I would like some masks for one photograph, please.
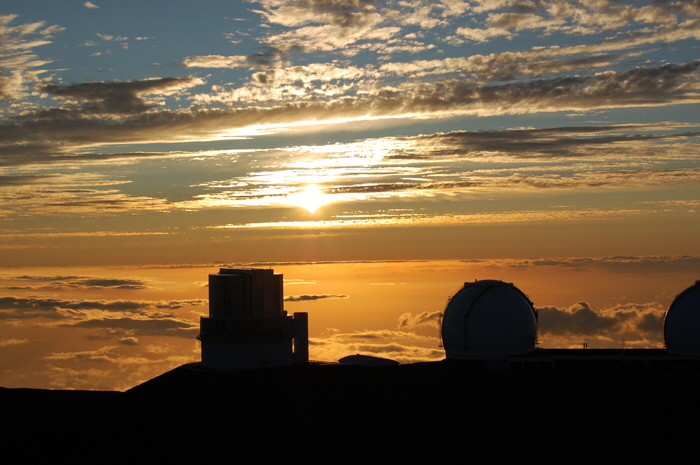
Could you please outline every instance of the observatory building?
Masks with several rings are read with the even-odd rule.
[[[467,283],[451,298],[444,312],[441,328],[441,336],[447,359],[478,360],[489,360],[504,359],[510,356],[531,353],[535,347],[537,335],[537,314],[529,298],[512,284],[496,280],[482,280]]]
[[[221,268],[219,274],[209,274],[209,315],[201,317],[199,338],[202,350],[202,367],[219,370],[236,370],[289,365],[308,362],[308,313],[296,313],[291,318],[283,309],[283,275],[274,273],[272,269],[241,269]]]
[[[618,349],[588,349],[587,344],[583,342],[583,348],[549,349],[537,348],[538,314],[528,297],[512,284],[494,280],[484,280],[466,283],[449,301],[443,315],[441,334],[447,360],[469,361],[469,366],[491,369],[502,369],[522,371],[599,370],[660,370],[689,369],[700,370],[700,280],[679,294],[672,303],[666,313],[663,330],[666,349],[656,348],[643,349],[622,347]]]
[[[680,293],[671,304],[666,314],[664,321],[664,337],[667,350],[670,354],[681,355],[700,356],[700,279],[691,286]]]

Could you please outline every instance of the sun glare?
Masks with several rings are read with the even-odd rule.
[[[305,208],[309,213],[314,214],[318,209],[320,207],[328,203],[328,196],[324,194],[322,190],[316,185],[307,185],[304,189],[289,196],[290,203],[297,206]]]

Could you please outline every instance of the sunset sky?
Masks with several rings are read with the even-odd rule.
[[[534,0],[428,0],[94,1],[4,0],[0,10],[0,386],[124,389],[200,355],[196,340],[198,316],[207,312],[205,278],[221,265],[269,266],[285,274],[288,310],[310,312],[313,357],[327,359],[363,350],[403,361],[440,359],[435,317],[464,280],[501,279],[513,282],[540,307],[540,343],[551,346],[662,346],[660,324],[673,297],[700,277],[700,1]]]

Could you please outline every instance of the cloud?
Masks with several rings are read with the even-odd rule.
[[[134,197],[115,190],[80,189],[69,190],[55,189],[39,189],[29,192],[0,192],[0,199],[5,205],[25,214],[39,214],[51,212],[60,213],[99,213],[142,210],[140,211],[168,211],[172,206],[163,199],[147,197]]]
[[[227,68],[231,69],[244,67],[249,65],[249,57],[245,56],[233,56],[211,55],[207,55],[203,56],[195,56],[184,59],[181,63],[184,66],[190,68]]]
[[[80,113],[91,113],[124,114],[141,113],[160,104],[143,98],[146,94],[168,95],[180,92],[203,83],[202,79],[191,77],[183,78],[157,78],[125,82],[92,82],[62,86],[52,84],[44,86],[42,90],[55,97],[70,102],[75,102],[79,105]],[[51,110],[47,110],[47,116],[51,116]]]
[[[0,175],[0,188],[4,187],[13,186],[42,185],[44,185],[51,180],[56,178],[56,175],[16,175],[8,176]]]
[[[313,360],[326,361],[336,361],[345,356],[356,354],[367,354],[379,356],[405,363],[444,360],[444,351],[439,346],[437,334],[430,336],[424,336],[418,335],[413,332],[390,330],[380,330],[378,331],[360,331],[344,333],[336,332],[311,338],[310,343],[310,356]]]
[[[152,236],[167,235],[171,234],[167,232],[145,231],[116,231],[102,230],[100,231],[70,231],[62,232],[40,233],[21,233],[22,237],[41,240],[41,239],[79,237],[115,237],[146,236]],[[11,232],[6,234],[0,234],[0,238],[16,238],[21,234],[16,232]],[[41,247],[35,244],[30,247],[36,248]]]
[[[474,132],[460,131],[413,137],[387,138],[363,141],[347,146],[330,146],[325,149],[337,154],[328,160],[333,162],[334,182],[322,191],[332,201],[344,201],[362,198],[417,197],[497,189],[559,189],[621,187],[635,185],[656,185],[672,181],[697,179],[699,173],[694,169],[649,169],[649,163],[664,157],[669,160],[687,158],[696,132],[669,132],[685,125],[658,124],[654,125],[623,125]],[[136,210],[169,210],[175,208],[196,209],[214,205],[256,206],[287,202],[287,196],[295,190],[294,183],[303,183],[307,169],[283,170],[271,176],[268,170],[225,181],[216,181],[203,185],[212,193],[202,194],[192,201],[172,204],[160,199],[127,196],[116,190],[87,189],[88,186],[108,186],[119,182],[93,176],[15,176],[0,177],[0,186],[53,185],[61,189],[33,188],[29,190],[0,190],[0,194],[7,208],[37,213],[50,211],[105,212]],[[534,160],[592,159],[615,161],[615,170],[605,171],[610,165],[577,164],[479,170],[450,173],[455,161],[464,160],[507,163],[517,159]],[[360,169],[353,165],[343,168],[339,161],[347,150],[357,150],[383,154],[367,160],[365,180],[375,179],[380,182],[355,183]],[[625,158],[630,168],[638,164],[641,169],[623,169]],[[433,165],[423,167],[414,163],[429,160]],[[657,141],[678,142],[674,144],[658,144]],[[691,144],[684,148],[680,143],[686,140]]]
[[[412,313],[406,313],[400,316],[398,327],[403,330],[407,329],[411,329],[421,325],[426,325],[439,327],[442,317],[442,312],[423,312],[414,316]]]
[[[87,362],[108,363],[113,361],[111,353],[117,346],[106,346],[96,350],[72,352],[68,352],[54,353],[43,358],[50,360],[69,360],[81,362]]]
[[[2,297],[0,301],[0,320],[11,321],[17,324],[46,325],[70,328],[83,328],[103,331],[108,338],[119,338],[121,344],[133,344],[137,341],[136,336],[165,336],[183,338],[194,338],[199,332],[199,324],[177,317],[162,310],[173,310],[186,306],[198,306],[205,305],[206,301],[199,300],[179,301],[98,301],[3,297]]]
[[[299,53],[305,49],[299,45],[292,45],[290,46],[264,46],[260,51],[248,56],[246,61],[252,66],[258,68],[267,68],[271,67],[277,63],[286,59],[291,53]]]
[[[543,335],[550,334],[593,335],[600,334],[616,329],[619,323],[616,318],[603,316],[595,313],[584,301],[566,309],[560,309],[553,307],[546,307],[537,309],[539,316],[539,325],[538,329]]]
[[[681,273],[700,273],[700,257],[689,255],[657,255],[655,256],[621,256],[599,257],[578,257],[574,258],[564,257],[557,257],[534,259],[506,260],[501,263],[505,266],[515,268],[546,268],[550,267],[576,270],[580,271],[599,270],[616,273],[660,274]]]
[[[542,170],[538,173],[520,172],[494,170],[488,173],[471,172],[450,174],[444,173],[438,179],[391,181],[391,174],[386,174],[387,182],[354,184],[343,182],[336,176],[336,185],[327,187],[324,192],[328,203],[392,199],[425,199],[440,196],[454,196],[488,192],[564,190],[583,190],[619,189],[640,186],[658,186],[673,182],[691,183],[700,179],[700,169],[644,169],[608,171],[579,171],[570,167],[568,172]],[[302,222],[296,221],[283,221],[278,223],[234,224],[211,227],[220,228],[286,226],[309,227],[337,224],[355,225],[374,224],[412,225],[435,223],[452,218],[448,223],[473,222],[532,221],[538,218],[563,219],[573,220],[588,217],[624,216],[649,214],[671,209],[639,204],[623,209],[564,209],[492,212],[478,212],[466,214],[452,213],[447,218],[434,214],[403,209],[389,210],[376,213],[345,213]],[[248,185],[249,190],[243,191],[228,190],[224,193],[206,194],[199,197],[209,206],[251,206],[286,205],[290,203],[284,192],[271,193],[262,186],[252,190]],[[673,208],[678,211],[690,211],[694,206],[679,204]]]
[[[669,141],[696,137],[700,135],[699,131],[660,134],[655,131],[672,129],[674,125],[637,125],[583,126],[556,127],[539,129],[515,129],[503,131],[482,131],[476,132],[458,131],[400,138],[396,140],[411,143],[402,145],[401,150],[389,155],[388,159],[408,159],[412,156],[417,158],[456,157],[474,159],[484,157],[492,160],[501,153],[511,159],[526,159],[541,158],[545,159],[586,158],[603,158],[618,159],[626,153],[626,148],[632,148],[629,153],[639,157],[641,143],[665,140]],[[646,130],[650,134],[642,134]]]
[[[685,102],[689,103],[698,101],[692,89],[700,88],[697,71],[700,66],[700,60],[682,64],[669,64],[654,68],[638,68],[624,72],[608,71],[589,76],[575,76],[537,79],[529,82],[520,82],[497,85],[476,86],[466,81],[454,79],[430,83],[406,84],[400,94],[388,93],[383,110],[408,111],[407,106],[418,112],[435,112],[458,109],[486,114],[501,114],[507,105],[512,113],[564,110],[572,111],[596,108],[609,108],[635,106],[662,105]]]
[[[28,343],[31,341],[28,339],[6,339],[4,340],[0,340],[0,347],[4,347],[8,346],[24,344]]]
[[[0,102],[9,102],[22,99],[26,94],[28,86],[41,82],[40,75],[47,64],[51,63],[51,60],[41,59],[34,52],[34,48],[51,43],[53,35],[62,31],[63,27],[55,26],[47,26],[44,21],[13,25],[17,15],[0,15]],[[14,110],[6,110],[10,112]]]
[[[473,9],[475,16],[484,27],[478,28],[462,27],[457,32],[470,40],[481,42],[502,36],[511,39],[515,37],[522,31],[541,30],[542,34],[589,35],[600,34],[612,39],[615,32],[633,25],[638,28],[647,27],[646,34],[653,34],[662,31],[673,31],[689,17],[697,16],[697,9],[680,7],[681,3],[671,2],[654,2],[650,5],[645,2],[593,2],[581,0],[570,2],[479,2]]]
[[[284,297],[284,301],[289,302],[315,301],[319,300],[332,299],[348,299],[350,296],[343,294],[306,294],[304,295],[292,295]]]
[[[344,28],[334,25],[310,26],[279,34],[268,39],[273,44],[283,43],[289,46],[299,47],[308,53],[313,52],[329,52],[338,51],[347,56],[353,56],[358,54],[365,48],[373,48],[378,51],[385,50],[384,43],[393,39],[402,32],[400,27],[376,27],[371,23],[367,23],[352,29]],[[376,42],[381,45],[358,46],[358,42],[366,41]]]
[[[162,103],[158,100],[143,98],[147,94],[166,95],[182,92],[204,82],[197,78],[164,78],[122,82],[96,82],[61,86],[53,84],[44,87],[45,91],[66,103],[66,108],[54,108],[27,113],[20,118],[6,120],[0,124],[0,152],[19,159],[20,153],[26,153],[25,144],[44,144],[44,159],[48,161],[52,147],[63,150],[96,145],[145,141],[211,138],[213,133],[256,125],[287,123],[314,120],[318,121],[345,118],[407,117],[421,115],[530,113],[535,112],[666,105],[696,102],[700,81],[698,74],[700,60],[682,64],[669,64],[653,68],[638,68],[624,72],[605,71],[594,75],[535,79],[528,82],[518,82],[496,85],[478,85],[469,80],[451,79],[432,82],[407,82],[392,90],[386,88],[376,89],[361,96],[319,102],[316,95],[309,101],[263,108],[251,106],[239,109],[209,109],[193,108],[177,111],[156,108]],[[241,94],[236,97],[243,104],[248,97]]]
[[[66,286],[73,287],[100,288],[133,289],[143,289],[147,288],[146,283],[142,281],[133,279],[118,279],[96,278],[83,278],[76,281],[71,280]]]
[[[298,26],[310,23],[326,23],[336,25],[345,28],[355,28],[371,22],[377,15],[375,11],[375,0],[284,0],[280,1],[266,0],[261,0],[260,4],[265,10],[260,12],[271,22],[290,27]]]
[[[40,321],[50,320],[54,324],[66,327],[98,328],[112,331],[117,330],[128,333],[132,336],[147,335],[154,335],[184,337],[192,337],[198,332],[198,327],[195,323],[181,319],[169,313],[164,313],[163,310],[173,310],[188,306],[206,306],[207,301],[197,299],[165,301],[135,301],[123,300],[119,301],[97,300],[69,300],[31,297],[27,298],[0,297],[0,320],[13,321],[19,323],[36,325]]]
[[[487,29],[472,28],[462,27],[463,28],[458,28],[456,32],[461,35],[470,40],[477,42],[486,42],[496,37],[510,37],[510,34],[505,30],[497,28]]]
[[[44,381],[41,387],[58,389],[116,390],[124,391],[145,381],[186,363],[194,361],[195,357],[185,351],[180,347],[170,347],[169,356],[158,355],[154,358],[153,353],[136,356],[124,354],[131,349],[123,344],[119,346],[106,346],[91,350],[52,352],[42,358],[48,363],[30,375]]]
[[[76,289],[80,288],[93,289],[111,288],[127,290],[128,289],[144,289],[148,287],[148,282],[143,280],[133,279],[100,278],[94,277],[72,276],[35,276],[25,275],[12,278],[18,281],[35,283],[53,288],[67,288]]]
[[[11,210],[25,214],[53,212],[71,212],[76,213],[125,211],[139,209],[145,210],[166,211],[174,206],[163,199],[127,195],[110,187],[122,184],[128,184],[128,181],[110,179],[104,175],[85,174],[8,176],[0,176],[0,203],[7,207],[6,214]],[[7,158],[6,163],[10,165],[14,162]]]
[[[458,28],[456,32],[468,39],[479,42],[485,42],[495,37],[504,37],[511,39],[517,32],[525,30],[544,30],[546,34],[557,30],[561,30],[565,23],[561,18],[555,18],[547,19],[543,16],[538,15],[528,12],[506,12],[504,13],[492,13],[488,15],[486,22],[487,28],[467,28],[469,27]]]
[[[7,311],[2,313],[2,319],[31,318],[37,316],[43,316],[55,318],[65,318],[64,314],[59,314],[59,309],[74,310],[90,310],[138,312],[152,306],[152,303],[135,301],[95,301],[67,300],[47,298],[28,298],[0,297],[0,310]]]
[[[214,229],[267,229],[271,230],[290,229],[308,230],[313,229],[329,229],[378,227],[382,226],[401,227],[490,224],[521,223],[533,224],[539,222],[567,222],[605,220],[620,220],[646,217],[651,220],[658,217],[658,211],[654,210],[634,209],[554,209],[552,210],[538,210],[498,212],[483,212],[471,214],[429,214],[417,212],[397,215],[367,215],[363,214],[343,215],[326,220],[308,221],[284,221],[230,224],[210,226]]]
[[[168,157],[174,157],[187,154],[182,152],[115,152],[92,153],[89,158],[82,158],[68,148],[40,142],[30,142],[20,145],[14,145],[0,146],[0,166],[12,166],[38,164],[64,164],[79,161],[89,163],[94,162],[98,163],[109,160],[133,160],[145,158]],[[77,178],[73,176],[51,174],[53,175],[24,175],[2,176],[0,186],[14,184],[19,185],[23,179],[26,185],[33,184],[66,184],[62,181],[74,182]],[[112,181],[113,184],[121,184],[125,181],[116,182]],[[95,174],[91,179],[96,179]]]
[[[293,279],[285,278],[284,280],[284,284],[285,286],[294,285],[316,285],[317,283],[318,282],[301,279]]]
[[[667,44],[698,37],[693,8],[657,3],[648,6],[598,2],[539,3],[521,2],[442,3],[406,2],[377,5],[370,1],[261,1],[258,12],[270,25],[258,43],[236,55],[196,55],[179,61],[186,68],[239,69],[206,77],[212,87],[204,89],[205,78],[193,76],[64,84],[58,74],[31,82],[35,92],[20,111],[16,101],[0,124],[0,166],[94,162],[122,159],[178,155],[174,153],[116,152],[122,144],[200,142],[322,127],[324,122],[353,121],[342,128],[397,123],[398,119],[592,110],[611,108],[678,105],[697,102],[700,85],[700,61],[664,64],[640,45]],[[697,170],[647,170],[672,166],[671,159],[690,159],[697,143],[697,128],[669,135],[670,128],[618,127],[481,132],[460,131],[410,138],[387,138],[364,169],[347,165],[337,168],[337,180],[323,187],[337,201],[433,198],[439,196],[463,196],[497,190],[584,189],[614,188],[697,180]],[[140,185],[106,188],[107,178],[81,184],[56,175],[0,174],[0,215],[13,219],[18,214],[104,214],[142,210],[161,211],[239,206],[244,207],[279,206],[313,170],[301,166],[302,151],[315,152],[319,147],[280,148],[296,157],[297,166],[284,171],[282,155],[266,166],[243,154],[239,160],[251,160],[248,173],[193,186],[191,198],[175,204],[163,198],[128,195]],[[456,45],[455,24],[444,24],[448,19],[466,27],[505,31],[514,36],[528,30],[544,34],[597,34],[595,40],[575,46],[515,47],[516,51],[458,56],[446,47],[431,54],[432,59],[409,61],[409,50],[443,42]],[[39,40],[48,41],[56,29],[28,24],[24,31],[11,34],[33,54]],[[476,163],[504,163],[525,160],[536,162],[521,169],[501,165],[482,170]],[[391,217],[428,224],[438,216],[407,213]],[[644,30],[630,31],[621,22],[644,24]],[[100,33],[102,40],[119,41],[127,37]],[[403,62],[396,62],[388,55],[403,49]],[[595,210],[587,214],[605,216],[614,213]],[[352,221],[380,223],[366,216]],[[617,158],[616,164],[590,163]],[[336,55],[312,53],[320,50],[335,51]],[[370,53],[377,53],[379,62],[371,62]],[[219,74],[232,81],[215,82]],[[572,160],[568,165],[545,162]],[[501,219],[517,220],[511,212]],[[619,214],[633,214],[634,207]]]
[[[593,70],[609,68],[626,58],[634,58],[638,52],[626,52],[620,51],[629,48],[627,43],[616,46],[607,42],[606,44],[540,47],[523,51],[510,51],[485,55],[478,54],[462,57],[451,57],[429,60],[416,60],[409,62],[394,61],[381,65],[378,71],[387,76],[411,76],[415,78],[437,77],[456,73],[470,76],[475,82],[506,81],[542,76],[548,74],[574,72],[578,71],[588,73]]]
[[[84,3],[84,6],[89,9],[99,9],[100,7],[92,3],[92,2],[89,1]]]
[[[402,14],[396,18],[403,26],[418,26],[423,30],[429,30],[438,27],[444,27],[450,24],[444,17],[438,17],[436,11],[440,8],[439,1],[432,5],[420,2],[404,2],[401,6],[406,8],[406,14]]]
[[[106,41],[123,41],[128,40],[128,38],[123,36],[115,36],[107,34],[98,33],[95,34],[100,38]]]
[[[350,50],[349,46],[360,41],[384,40],[400,32],[400,27],[377,27],[384,21],[384,17],[376,11],[374,0],[285,0],[281,1],[271,0],[263,0],[259,2],[264,9],[257,11],[270,23],[283,26],[289,30],[276,34],[272,34],[266,38],[266,43],[270,45],[283,44],[287,46],[300,47],[307,51],[329,51],[338,50],[350,55],[356,54],[359,50]]]
[[[378,259],[376,260],[364,260],[310,261],[289,261],[283,262],[267,261],[245,262],[216,261],[212,263],[196,263],[173,265],[154,265],[144,266],[140,268],[155,269],[204,268],[216,268],[225,265],[226,267],[233,268],[241,267],[246,268],[273,268],[279,266],[287,266],[302,265],[306,266],[313,265],[346,264],[362,264],[385,263],[424,263],[429,261],[427,260],[414,259],[410,260],[394,260]],[[316,282],[284,278],[285,286],[289,284],[317,284]]]
[[[568,340],[569,344],[578,345],[580,341],[591,340],[610,346],[619,346],[622,342],[627,347],[660,347],[663,343],[663,324],[665,309],[658,303],[634,304],[636,303],[621,304],[594,312],[586,302],[580,302],[567,308],[547,307],[537,307],[538,317],[538,334],[543,346]]]
[[[124,317],[120,318],[97,318],[68,323],[65,323],[63,326],[86,328],[95,329],[93,328],[112,330],[116,329],[140,336],[172,336],[177,337],[192,338],[199,333],[199,325],[173,318],[148,318],[148,319],[129,317]]]

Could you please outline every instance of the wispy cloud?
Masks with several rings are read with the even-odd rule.
[[[438,347],[438,340],[437,335],[431,336],[422,336],[410,331],[388,330],[378,331],[334,332],[314,337],[310,341],[310,357],[315,360],[328,361],[336,361],[345,356],[355,354],[375,355],[405,363],[420,361],[435,361],[444,359],[444,351]]]
[[[95,34],[101,39],[105,41],[123,41],[128,40],[128,38],[123,36],[114,36],[114,35],[99,33],[99,32]]]
[[[89,164],[112,159],[130,163],[143,159],[159,157],[166,160],[210,158],[224,160],[237,159],[238,176],[192,184],[190,199],[171,199],[129,195],[129,182],[102,174],[31,174],[0,176],[1,216],[59,213],[113,213],[135,211],[165,212],[229,207],[248,208],[271,207],[297,208],[308,184],[316,184],[321,205],[373,200],[402,199],[424,199],[485,194],[491,192],[540,191],[572,191],[632,188],[698,182],[700,173],[693,163],[699,130],[695,125],[663,123],[664,124],[556,127],[491,131],[457,131],[409,137],[387,137],[320,146],[281,147],[274,150],[209,153],[199,152],[154,152],[116,153],[78,157],[47,152],[44,159],[40,151],[5,158],[8,163],[34,163],[39,166],[64,160]],[[647,202],[622,209],[600,209],[512,212],[457,212],[447,215],[397,208],[361,213],[336,213],[334,218],[315,219],[311,222],[285,221],[275,223],[278,227],[347,224],[361,225],[457,223],[519,221],[526,215],[530,218],[590,218],[650,213],[662,209],[693,209],[693,203],[656,205]],[[261,227],[271,224],[265,221],[258,224],[230,224],[230,228]],[[149,231],[164,234],[169,231]]]
[[[29,343],[31,341],[28,339],[7,339],[3,340],[0,340],[0,347],[4,347],[17,345]]]
[[[41,74],[45,71],[44,67],[52,61],[40,58],[34,51],[35,48],[51,43],[54,35],[61,32],[63,28],[59,26],[49,26],[43,21],[32,23],[14,24],[18,15],[0,15],[0,103],[15,101],[24,98],[30,87],[37,83],[42,82]],[[4,108],[0,108],[0,115],[8,110]]]
[[[2,297],[0,300],[0,309],[7,310],[11,310],[11,314],[17,313],[12,310],[22,311],[26,310],[31,312],[35,310],[40,311],[56,312],[61,309],[74,310],[126,311],[139,313],[149,309],[176,309],[184,306],[203,305],[208,302],[196,299],[190,300],[152,301],[119,300],[115,301],[105,300],[72,300],[29,298]]]
[[[350,296],[343,294],[303,294],[301,295],[290,295],[284,297],[284,301],[289,302],[299,302],[314,301],[330,299],[348,299]]]
[[[343,28],[355,29],[360,28],[369,23],[375,23],[380,20],[376,10],[374,0],[285,0],[280,2],[267,0],[263,0],[259,2],[264,9],[259,11],[268,21],[290,27],[304,26],[311,23],[322,24],[331,24]]]
[[[146,319],[129,317],[122,317],[120,318],[94,318],[75,322],[65,325],[67,326],[85,328],[109,330],[111,333],[115,330],[123,331],[140,336],[168,336],[188,338],[194,338],[199,332],[199,326],[192,323],[171,318],[150,318]]]
[[[247,56],[232,56],[210,55],[202,56],[189,57],[182,61],[182,65],[189,68],[236,68],[248,66],[249,64]]]
[[[310,119],[319,120],[354,117],[411,116],[450,113],[493,115],[507,113],[524,113],[667,105],[697,102],[696,93],[700,87],[698,73],[699,61],[664,65],[659,67],[641,68],[623,72],[607,71],[593,75],[562,78],[541,78],[530,81],[493,85],[477,85],[468,80],[452,79],[433,82],[407,82],[393,89],[377,89],[364,96],[321,103],[309,101],[295,105],[286,104],[267,108],[214,110],[202,111],[194,108],[186,111],[157,110],[160,100],[144,98],[147,93],[164,96],[183,92],[204,82],[198,78],[165,78],[126,82],[94,82],[67,86],[47,85],[42,88],[49,94],[65,102],[65,107],[24,114],[21,118],[0,124],[0,134],[5,142],[1,150],[11,155],[13,151],[24,151],[24,144],[37,145],[36,128],[40,126],[42,135],[41,143],[49,147],[74,147],[146,140],[172,140],[211,137],[212,132],[285,121],[291,123]],[[237,101],[260,100],[262,88],[247,96],[241,93],[235,97]]]
[[[473,9],[484,24],[476,27],[463,27],[458,29],[457,33],[472,41],[483,42],[499,37],[513,39],[524,32],[536,30],[543,34],[588,35],[611,33],[629,28],[633,24],[646,26],[651,33],[672,30],[683,24],[686,15],[697,16],[693,6],[685,9],[677,4],[662,2],[651,5],[646,2],[633,2],[626,4],[604,1],[598,2],[575,1],[577,2],[555,2],[545,5],[537,5],[533,3],[515,2],[482,2]]]
[[[39,287],[81,289],[96,289],[109,288],[129,290],[144,289],[148,287],[148,281],[136,279],[122,279],[93,277],[75,276],[40,276],[24,275],[15,277],[12,279],[21,282],[26,282]]]
[[[446,215],[429,215],[417,213],[397,216],[381,215],[379,218],[360,214],[334,219],[311,221],[288,221],[232,224],[212,226],[216,229],[317,229],[361,228],[387,226],[404,227],[450,225],[517,223],[554,222],[570,221],[622,219],[646,215],[652,215],[655,211],[631,210],[591,210],[587,211],[577,210],[559,210],[555,211],[528,211],[497,213],[482,213],[463,215],[450,214]]]
[[[700,257],[691,255],[663,256],[656,255],[646,256],[639,256],[630,255],[626,256],[559,258],[554,257],[536,259],[508,260],[503,262],[505,266],[517,268],[530,267],[536,269],[540,267],[545,268],[550,267],[583,270],[593,270],[598,269],[615,272],[629,272],[642,274],[677,273],[683,272],[700,273]]]
[[[48,298],[33,298],[1,297],[0,302],[0,320],[14,321],[18,324],[45,324],[76,328],[88,328],[108,330],[112,336],[128,334],[134,336],[159,335],[191,338],[198,332],[198,326],[194,323],[173,315],[170,311],[187,306],[199,306],[206,305],[206,301],[196,299],[175,301],[147,301],[125,300],[116,301],[102,300],[68,300]]]
[[[415,315],[411,313],[407,313],[400,316],[398,325],[399,329],[411,329],[421,325],[426,325],[438,327],[441,321],[442,316],[442,312],[422,312],[422,313]]]
[[[53,352],[42,358],[48,365],[41,374],[48,382],[48,386],[57,389],[88,389],[111,390],[126,390],[142,382],[185,363],[193,361],[191,357],[183,354],[164,356],[154,356],[146,352],[141,356],[136,356],[125,354],[121,350],[125,345],[121,343],[121,347],[116,345],[112,345],[90,350]],[[114,383],[115,378],[120,381]]]

